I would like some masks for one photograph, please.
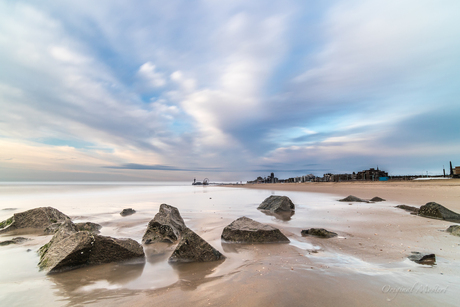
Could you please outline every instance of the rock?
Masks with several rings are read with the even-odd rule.
[[[132,239],[118,239],[104,236],[96,235],[88,231],[79,231],[75,224],[68,219],[59,229],[50,241],[39,249],[40,261],[38,265],[40,269],[52,273],[65,271],[75,269],[83,266],[114,262],[121,261],[133,258],[144,257],[144,252],[142,246]]]
[[[246,217],[241,217],[225,227],[220,238],[228,242],[241,243],[290,243],[289,239],[278,229],[269,225],[263,224]]]
[[[295,210],[295,206],[290,199],[286,196],[281,196],[271,195],[271,196],[267,198],[259,205],[258,209],[261,210],[268,210],[272,212],[289,211],[293,211]]]
[[[373,198],[369,201],[374,202],[381,202],[386,201],[385,199],[381,198],[376,196],[376,197]]]
[[[349,196],[343,199],[342,199],[338,201],[347,202],[367,202],[367,201],[352,195],[349,195]]]
[[[436,261],[436,259],[435,254],[425,254],[418,252],[412,252],[412,255],[408,256],[408,259],[415,262],[419,264],[430,265],[434,265]]]
[[[304,236],[310,235],[323,238],[331,238],[337,236],[338,234],[327,230],[322,228],[309,228],[311,229],[301,231],[301,235]]]
[[[142,239],[143,244],[148,244],[156,242],[165,242],[176,243],[179,239],[182,232],[186,227],[184,222],[180,214],[178,209],[172,206],[166,204],[162,204],[159,209],[159,212],[155,216],[149,223],[146,231]]]
[[[446,231],[452,234],[452,235],[459,236],[460,236],[460,225],[451,225]]]
[[[19,213],[15,213],[12,217],[0,223],[0,233],[6,232],[12,230],[24,228],[43,229],[48,227],[54,223],[61,223],[70,218],[58,210],[51,207],[40,207],[23,212]]]
[[[420,216],[431,218],[440,219],[453,222],[460,222],[460,214],[454,212],[439,204],[435,202],[430,202],[420,207],[418,214]]]
[[[16,237],[10,240],[1,241],[0,244],[0,246],[4,246],[12,244],[19,244],[24,242],[30,240],[30,239],[22,237]]]
[[[100,225],[95,223],[89,222],[82,222],[80,223],[75,223],[75,225],[78,231],[86,231],[97,234],[101,232],[99,230],[103,227]]]
[[[217,250],[204,240],[198,235],[188,228],[184,228],[182,232],[181,238],[176,248],[172,254],[169,259],[170,262],[203,262],[216,261],[225,259],[225,256],[223,255]]]
[[[134,214],[136,211],[134,209],[130,208],[125,208],[127,209],[123,209],[121,213],[120,211],[120,215],[122,216],[126,216]]]
[[[418,214],[419,208],[411,206],[405,205],[398,205],[394,207],[399,208],[416,214],[417,212]]]

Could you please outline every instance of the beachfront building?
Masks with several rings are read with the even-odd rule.
[[[377,166],[377,169],[371,168],[368,170],[364,170],[356,174],[356,180],[365,180],[378,181],[380,177],[388,177],[388,173],[380,170],[379,170]]]

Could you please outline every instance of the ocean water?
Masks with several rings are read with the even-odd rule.
[[[74,222],[93,222],[102,225],[101,234],[118,238],[131,238],[140,242],[148,223],[156,214],[160,205],[164,203],[177,207],[187,226],[228,257],[224,262],[177,265],[168,264],[168,259],[175,246],[144,246],[146,261],[132,261],[87,267],[58,274],[47,275],[37,269],[38,259],[37,250],[50,240],[51,236],[22,234],[20,232],[0,234],[0,242],[20,235],[32,239],[22,244],[0,247],[0,301],[2,306],[61,306],[85,304],[135,295],[141,291],[163,289],[181,282],[181,290],[192,291],[201,285],[222,277],[238,273],[243,270],[246,262],[255,262],[251,247],[222,243],[220,236],[224,227],[243,215],[281,229],[292,240],[288,247],[293,247],[302,255],[319,264],[335,267],[337,271],[369,276],[385,275],[389,278],[411,281],[410,277],[397,273],[403,267],[413,267],[412,263],[405,262],[391,267],[364,261],[354,256],[328,252],[316,253],[322,248],[310,240],[299,235],[301,230],[312,227],[323,227],[343,234],[349,230],[344,222],[344,212],[349,209],[348,204],[338,203],[336,196],[316,193],[271,191],[215,186],[193,186],[187,182],[163,182],[157,183],[0,183],[0,222],[15,213],[38,207],[51,206],[71,217]],[[295,215],[277,216],[264,214],[256,208],[263,200],[273,194],[289,196],[296,205]],[[123,208],[132,208],[136,210],[135,214],[125,217],[119,215]],[[374,205],[373,210],[390,210],[391,204]],[[356,204],[355,208],[365,208],[370,204]],[[346,240],[342,235],[336,240]],[[354,222],[362,218],[358,214]],[[335,274],[331,270],[326,274]]]

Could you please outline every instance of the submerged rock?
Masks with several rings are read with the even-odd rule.
[[[374,202],[381,202],[386,201],[385,199],[381,198],[376,196],[376,197],[373,198],[369,201]]]
[[[267,198],[259,205],[258,209],[261,210],[268,210],[272,212],[293,211],[295,210],[295,206],[292,202],[287,196],[283,196],[271,195],[271,196]]]
[[[22,237],[16,237],[10,240],[1,241],[0,244],[0,246],[4,246],[12,244],[19,244],[24,242],[30,240],[30,239]]]
[[[142,246],[134,240],[130,239],[118,239],[104,236],[96,235],[88,231],[79,231],[75,224],[68,219],[59,229],[50,241],[39,249],[40,261],[38,265],[40,269],[52,273],[65,271],[75,269],[83,266],[114,262],[121,261],[133,258],[144,257],[144,252]]]
[[[365,200],[352,195],[350,195],[345,198],[338,201],[347,202],[369,202]]]
[[[452,235],[459,236],[460,236],[460,225],[451,225],[446,231],[452,234]]]
[[[410,212],[414,214],[417,214],[419,210],[419,208],[411,206],[405,205],[398,205],[394,207],[399,208]]]
[[[61,223],[66,220],[70,220],[70,218],[58,210],[54,208],[50,207],[41,207],[22,212],[16,213],[10,218],[4,221],[0,222],[0,233],[23,228],[40,229],[44,229],[55,223]]]
[[[329,231],[323,228],[311,228],[307,230],[302,230],[301,233],[302,236],[306,236],[309,235],[324,238],[331,238],[337,236],[338,234],[334,232]]]
[[[78,231],[87,231],[92,233],[96,233],[97,234],[101,232],[99,230],[103,227],[100,225],[95,223],[89,222],[82,222],[80,223],[75,223],[75,225]]]
[[[436,261],[436,259],[435,254],[426,254],[418,252],[412,252],[412,255],[408,256],[408,259],[415,262],[419,264],[430,265],[434,265]]]
[[[127,209],[123,209],[121,213],[120,211],[120,215],[122,216],[126,216],[131,215],[137,212],[134,209],[130,208],[125,208]]]
[[[184,228],[186,228],[185,224],[177,208],[166,204],[162,204],[159,209],[159,212],[155,216],[149,223],[146,231],[142,239],[143,244],[148,244],[156,242],[165,242],[176,243],[179,239]]]
[[[420,207],[418,214],[420,216],[431,218],[440,219],[453,222],[460,222],[460,214],[454,212],[439,204],[435,202],[430,202]]]
[[[289,239],[278,229],[269,225],[263,224],[246,217],[241,217],[225,227],[220,238],[228,242],[241,243],[290,243]]]
[[[184,228],[182,234],[181,238],[176,248],[172,254],[169,259],[170,262],[203,262],[216,261],[225,259],[225,256],[223,255],[198,235],[188,228]]]

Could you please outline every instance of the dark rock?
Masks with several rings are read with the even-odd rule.
[[[38,265],[40,269],[50,273],[59,272],[70,270],[84,266],[127,260],[133,258],[144,257],[144,252],[142,246],[132,239],[118,239],[97,235],[87,231],[78,231],[77,227],[70,220],[65,221],[50,241],[39,249],[40,261]]]
[[[412,252],[412,255],[408,256],[408,259],[415,262],[419,264],[430,265],[434,265],[436,261],[436,259],[435,254],[425,254],[418,252]]]
[[[419,209],[419,208],[411,206],[405,205],[398,205],[394,207],[398,208],[414,213],[418,213]]]
[[[5,208],[1,210],[9,211],[13,211],[18,209],[16,208]]]
[[[381,198],[376,196],[376,197],[373,198],[369,201],[374,202],[381,202],[386,201],[385,199]]]
[[[16,237],[10,240],[2,241],[0,242],[0,246],[4,246],[12,244],[19,244],[24,242],[30,240],[30,239],[22,237]]]
[[[122,216],[126,216],[134,214],[136,211],[134,209],[130,208],[125,208],[127,209],[123,209],[121,213],[120,211],[120,215]]]
[[[352,195],[349,195],[349,196],[343,199],[342,199],[338,201],[347,202],[369,202],[365,200]]]
[[[184,222],[180,214],[178,209],[172,206],[163,203],[160,207],[159,212],[155,216],[149,223],[146,231],[142,239],[143,244],[148,244],[156,242],[166,242],[175,243],[179,240],[181,233],[186,227]]]
[[[446,231],[452,234],[452,235],[459,236],[460,236],[460,225],[451,225]]]
[[[272,195],[264,200],[259,206],[258,209],[261,210],[268,210],[272,212],[289,211],[293,211],[295,210],[295,206],[290,199],[286,196],[280,196]]]
[[[269,225],[263,224],[246,217],[241,217],[225,227],[222,233],[221,238],[227,242],[244,243],[286,243],[290,242],[288,238],[278,229]]]
[[[75,225],[78,231],[86,231],[97,234],[101,232],[99,230],[103,227],[100,225],[95,223],[89,222],[82,222],[80,223],[75,223]]]
[[[19,213],[15,213],[12,217],[0,223],[0,233],[22,228],[40,229],[44,229],[48,227],[54,223],[61,223],[70,218],[58,210],[51,207],[40,207],[23,212]]]
[[[176,248],[172,254],[169,259],[170,262],[203,262],[216,261],[225,259],[225,256],[223,255],[217,250],[204,240],[198,235],[188,228],[184,228],[182,232],[181,238]]]
[[[453,222],[460,222],[460,214],[454,212],[439,204],[435,202],[430,202],[420,207],[418,214],[420,216],[431,218],[440,219]]]
[[[332,232],[322,228],[311,228],[307,230],[302,230],[301,233],[302,236],[306,236],[309,235],[324,238],[331,238],[337,236],[337,233]]]

